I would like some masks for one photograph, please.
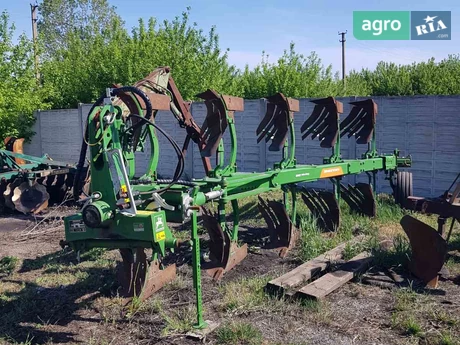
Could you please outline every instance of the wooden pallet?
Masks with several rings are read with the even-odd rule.
[[[319,299],[323,298],[330,293],[354,278],[356,274],[365,270],[370,262],[371,258],[368,253],[364,252],[359,254],[353,258],[339,266],[335,271],[328,273],[309,283],[309,281],[327,270],[331,264],[343,259],[343,251],[348,243],[343,243],[329,251],[301,265],[281,276],[267,283],[266,289],[270,294],[283,295],[288,297],[301,298],[312,298]],[[354,238],[353,242],[357,241],[364,236]]]

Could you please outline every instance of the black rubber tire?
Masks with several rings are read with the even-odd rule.
[[[400,205],[402,208],[406,208],[407,204],[407,197],[408,197],[413,195],[413,181],[412,172],[402,171],[398,171],[396,174],[396,181],[393,194],[395,199],[395,203]]]

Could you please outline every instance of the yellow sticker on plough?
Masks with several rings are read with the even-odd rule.
[[[162,232],[157,232],[155,235],[155,239],[157,242],[160,241],[165,240],[165,231],[160,231]]]
[[[341,166],[337,167],[323,168],[320,175],[320,178],[326,178],[343,175],[343,171]]]

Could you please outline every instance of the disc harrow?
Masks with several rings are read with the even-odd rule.
[[[85,138],[80,156],[86,158],[86,148],[90,147],[90,194],[81,200],[83,206],[80,212],[65,218],[65,240],[62,245],[69,245],[76,251],[97,247],[120,249],[123,259],[120,276],[123,295],[146,298],[175,277],[175,265],[163,266],[161,260],[181,244],[168,227],[167,221],[189,223],[191,227],[190,240],[183,243],[192,247],[193,280],[196,293],[197,319],[195,327],[204,329],[207,325],[203,318],[201,294],[201,269],[215,280],[223,279],[226,272],[235,268],[248,254],[248,243],[239,244],[239,200],[252,196],[258,198],[258,209],[266,223],[269,240],[265,248],[276,250],[281,257],[286,257],[295,246],[301,230],[297,228],[297,206],[298,192],[317,222],[318,227],[326,231],[336,231],[340,226],[339,201],[341,197],[362,215],[375,216],[375,175],[381,170],[393,177],[399,167],[411,166],[411,157],[400,157],[398,151],[387,155],[377,154],[374,125],[378,108],[372,100],[353,102],[350,115],[341,122],[339,116],[343,111],[343,104],[332,97],[312,100],[315,105],[312,114],[302,126],[303,139],[311,136],[320,140],[320,147],[332,149],[332,154],[319,165],[298,164],[295,155],[295,139],[294,116],[300,109],[299,101],[278,93],[267,97],[265,116],[255,130],[257,143],[269,144],[268,151],[281,151],[280,160],[264,172],[238,172],[236,163],[237,151],[236,119],[235,112],[244,111],[244,99],[220,94],[210,88],[197,96],[203,99],[207,109],[206,118],[201,128],[193,121],[188,103],[184,102],[172,79],[169,67],[161,67],[133,86],[117,86],[106,90],[89,112],[86,123]],[[172,179],[157,179],[159,150],[158,134],[165,135],[178,156],[178,164]],[[191,181],[180,180],[184,165],[184,157],[190,139],[198,145],[207,176]],[[170,108],[178,121],[187,131],[187,137],[181,150],[173,138],[154,123],[157,110]],[[358,144],[368,144],[368,150],[362,157],[354,159],[342,159],[340,149],[340,138],[345,135],[356,136]],[[142,151],[146,140],[150,141],[152,149],[150,163],[142,177],[135,177],[135,151]],[[198,217],[208,233],[209,261],[202,259],[198,229]],[[341,182],[342,176],[368,173],[370,184],[359,183],[346,188]],[[332,191],[307,188],[308,183],[328,179],[332,185]],[[229,160],[225,160],[223,138],[227,130],[230,138]],[[276,191],[283,192],[279,199],[263,195]],[[77,166],[76,178],[79,182],[83,164],[81,160]],[[227,206],[231,203],[231,222],[227,222]],[[146,259],[144,249],[152,249],[152,258]],[[212,212],[208,205],[212,201],[217,210]],[[213,155],[216,159],[213,166],[210,159]]]
[[[0,150],[0,212],[6,212],[7,211],[12,212],[16,211],[25,214],[36,214],[43,211],[50,205],[60,204],[66,200],[66,195],[73,183],[75,168],[73,164],[65,162],[60,162],[52,160],[45,154],[42,158],[23,154],[22,145],[24,139],[17,139],[13,137],[9,137],[5,139],[6,150]]]

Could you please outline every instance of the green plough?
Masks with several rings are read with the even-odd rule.
[[[197,328],[205,328],[201,297],[201,273],[202,269],[215,279],[221,279],[247,255],[247,244],[239,246],[239,213],[238,200],[258,195],[260,211],[267,224],[270,241],[267,247],[275,250],[283,258],[296,243],[300,230],[296,228],[296,203],[299,195],[318,220],[318,226],[333,232],[340,226],[339,198],[343,198],[356,212],[373,217],[376,213],[374,196],[376,175],[381,170],[392,180],[400,167],[411,167],[411,157],[400,157],[397,149],[393,154],[381,155],[376,150],[375,122],[377,114],[377,105],[370,99],[354,103],[350,114],[342,121],[338,118],[343,111],[343,104],[331,97],[313,101],[315,108],[301,128],[302,138],[319,138],[321,147],[332,149],[332,154],[319,165],[303,165],[296,163],[294,117],[299,110],[299,102],[279,93],[267,98],[267,111],[258,128],[254,128],[258,142],[265,141],[271,151],[280,151],[280,160],[270,169],[258,173],[237,172],[237,140],[234,113],[245,109],[243,99],[219,94],[212,89],[199,94],[207,106],[207,116],[201,129],[194,121],[189,111],[189,105],[182,100],[167,67],[161,67],[133,87],[108,88],[88,113],[87,126],[78,171],[82,169],[87,148],[90,147],[90,195],[82,200],[83,205],[80,212],[65,219],[65,240],[62,245],[70,245],[76,252],[95,247],[119,249],[123,259],[123,268],[120,273],[121,292],[128,300],[135,295],[145,299],[175,277],[175,265],[163,267],[164,257],[180,246],[191,246],[194,286],[196,290]],[[178,165],[171,180],[162,180],[157,177],[158,157],[160,153],[158,136],[165,135],[178,156]],[[184,166],[184,158],[190,139],[199,146],[206,173],[206,178],[185,181],[180,179]],[[182,148],[154,122],[157,111],[169,109],[188,133]],[[367,145],[367,151],[358,159],[341,159],[340,142],[344,135],[356,138],[358,144]],[[140,178],[135,178],[135,152],[143,149],[147,139],[151,147],[151,158],[147,169]],[[210,262],[202,262],[197,218],[201,218],[209,234]],[[167,222],[183,222],[190,221],[191,229],[190,241],[180,242],[167,226]],[[341,181],[345,175],[367,173],[370,183],[345,186]],[[333,191],[306,189],[306,183],[326,179],[332,181]],[[228,130],[231,142],[228,163],[224,159],[223,134]],[[283,200],[264,200],[260,194],[278,190],[283,192]],[[232,209],[232,222],[227,224],[225,208],[229,202]],[[206,205],[212,201],[217,204],[217,212],[213,213]],[[144,249],[152,249],[152,258],[146,257]],[[211,156],[217,157],[213,168],[210,163]]]

